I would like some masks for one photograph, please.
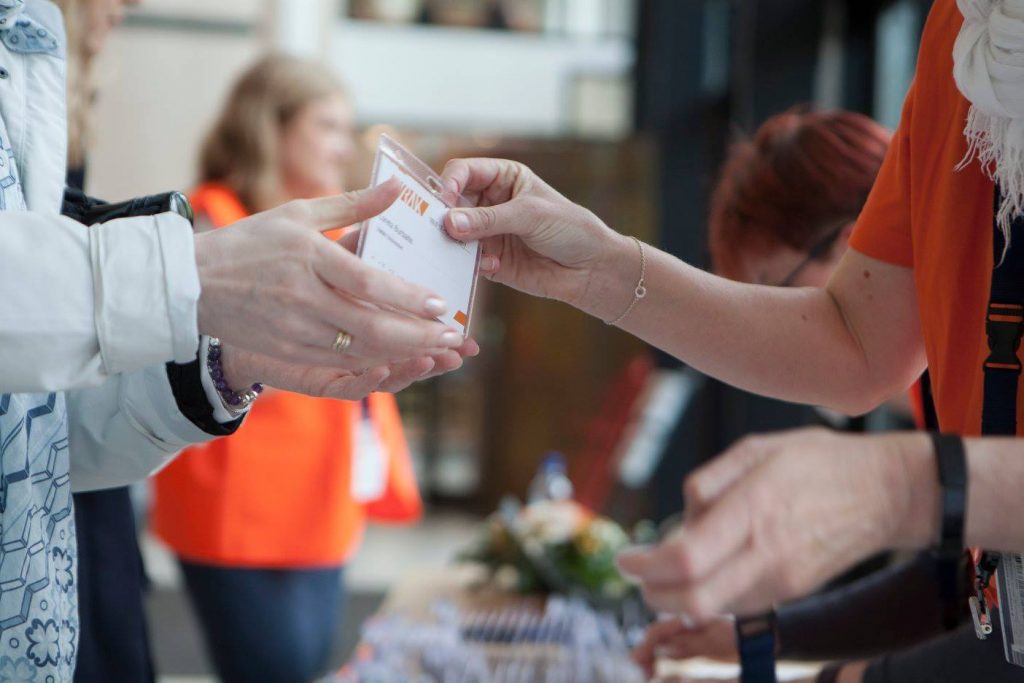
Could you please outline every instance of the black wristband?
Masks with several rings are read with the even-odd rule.
[[[962,439],[958,436],[941,434],[931,433],[942,492],[942,520],[941,537],[938,550],[942,556],[957,557],[963,553],[965,546],[965,517],[967,505],[967,473],[965,448]]]
[[[776,683],[776,652],[775,613],[772,611],[756,617],[737,618],[735,627],[737,639],[737,644],[741,670],[740,683]]]

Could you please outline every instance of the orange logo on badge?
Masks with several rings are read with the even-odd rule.
[[[407,205],[421,216],[424,216],[429,206],[426,200],[425,200],[413,190],[404,184],[402,184],[402,191],[398,199]]]

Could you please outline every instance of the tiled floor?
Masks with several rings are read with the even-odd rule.
[[[406,573],[446,567],[456,553],[471,541],[481,521],[477,518],[457,514],[431,514],[417,527],[371,527],[358,554],[346,569],[348,596],[343,622],[345,626],[335,642],[332,654],[332,666],[340,666],[347,658],[358,638],[358,625],[376,610],[388,588]],[[213,683],[211,672],[187,598],[181,590],[180,576],[172,556],[152,538],[144,538],[143,553],[154,588],[148,599],[149,616],[153,648],[161,683]]]

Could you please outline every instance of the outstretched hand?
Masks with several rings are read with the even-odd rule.
[[[434,355],[463,346],[462,334],[432,319],[446,311],[447,303],[433,293],[370,266],[339,245],[323,237],[322,232],[359,222],[383,212],[398,197],[399,184],[391,182],[370,189],[329,198],[295,201],[245,219],[223,229],[195,235],[195,251],[201,286],[199,305],[199,328],[202,333],[221,338],[222,342],[289,363],[306,366],[358,370]],[[344,355],[331,350],[340,332],[351,334],[351,346]]]
[[[620,554],[619,568],[638,581],[649,604],[658,611],[685,616],[701,625],[721,614],[758,614],[779,602],[802,596],[876,551],[896,547],[919,548],[933,543],[939,511],[937,478],[927,435],[911,433],[874,436],[840,435],[820,428],[746,439],[691,476],[684,485],[688,521],[659,545]]]
[[[453,160],[446,165],[442,177],[447,198],[453,202],[459,194],[468,200],[472,207],[453,209],[446,218],[446,228],[452,237],[463,241],[482,240],[481,270],[490,279],[536,296],[557,299],[578,307],[584,307],[591,275],[611,257],[616,242],[622,239],[589,211],[562,196],[522,164],[505,160],[478,158]]]

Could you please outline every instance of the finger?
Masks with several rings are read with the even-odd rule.
[[[655,647],[660,647],[671,641],[683,635],[692,633],[692,629],[687,626],[677,617],[673,615],[661,618],[650,625],[645,632],[644,642],[652,644]]]
[[[752,469],[769,457],[774,452],[779,436],[755,436],[745,438],[721,455],[689,476],[684,483],[683,492],[687,509],[693,508],[694,515],[698,515]]]
[[[435,362],[434,367],[428,375],[424,379],[440,376],[460,369],[464,363],[463,357],[456,352],[452,351],[436,355],[432,358]]]
[[[732,611],[732,607],[740,596],[746,595],[756,585],[762,574],[763,560],[756,553],[740,551],[701,581],[674,587],[644,586],[643,593],[645,600],[653,609],[685,615],[697,624],[702,624]]]
[[[473,358],[479,355],[481,349],[478,342],[473,337],[467,337],[462,346],[455,350],[464,358]]]
[[[480,269],[481,274],[488,276],[495,274],[500,270],[500,261],[497,256],[487,255],[481,256]]]
[[[351,345],[345,352],[350,355],[395,360],[404,360],[431,355],[438,350],[444,351],[460,347],[465,344],[465,339],[461,332],[452,329],[439,322],[410,316],[362,304],[326,288],[307,300],[305,306],[323,323],[327,336],[318,337],[326,348],[333,344],[339,332],[345,332],[351,335]]]
[[[372,393],[378,391],[381,384],[387,380],[390,375],[390,370],[386,367],[376,367],[359,374],[340,377],[329,383],[324,393],[325,397],[348,401],[360,400]]]
[[[302,223],[321,232],[351,226],[380,214],[393,204],[401,192],[401,185],[396,179],[391,179],[386,182],[376,186],[331,197],[295,201],[294,206],[302,210]]]
[[[525,170],[523,166],[513,161],[489,158],[469,158],[451,160],[446,165],[442,173],[442,184],[448,197],[453,198],[458,195],[487,193],[492,203],[507,201],[513,196],[517,177]]]
[[[391,377],[379,387],[378,391],[389,393],[398,393],[417,381],[427,378],[434,367],[434,362],[432,358],[418,358],[392,367]]]
[[[664,542],[652,548],[627,551],[619,555],[618,562],[621,570],[646,585],[659,586],[675,586],[699,581],[718,569],[718,565],[741,548],[749,539],[751,526],[748,508],[744,505],[738,509],[728,500],[708,510],[705,515],[673,532]]]
[[[505,203],[482,207],[453,209],[445,216],[445,227],[452,238],[461,241],[474,241],[502,235],[513,235],[526,236],[533,232],[537,223],[534,203],[524,198],[515,198]]]
[[[642,642],[632,651],[631,656],[636,663],[644,669],[648,677],[653,676],[655,663],[661,649],[688,631],[677,617],[656,622],[647,628]]]
[[[375,367],[386,366],[396,362],[402,362],[408,359],[363,358],[347,354],[342,354],[330,349],[305,345],[294,346],[286,343],[283,350],[271,350],[265,353],[273,358],[294,364],[318,368],[329,368],[361,373]]]
[[[422,287],[415,285],[367,264],[338,245],[325,240],[318,248],[314,261],[314,268],[318,276],[331,287],[364,301],[409,312],[417,316],[435,318],[448,312],[448,304],[439,296]],[[446,347],[452,344],[441,344]]]
[[[416,318],[359,304],[324,287],[316,290],[302,301],[303,310],[280,320],[281,336],[276,347],[267,353],[307,365],[351,369],[364,369],[430,355],[437,349],[456,348],[464,342],[462,335],[440,323]],[[342,332],[350,335],[350,346],[341,353],[332,348]]]

